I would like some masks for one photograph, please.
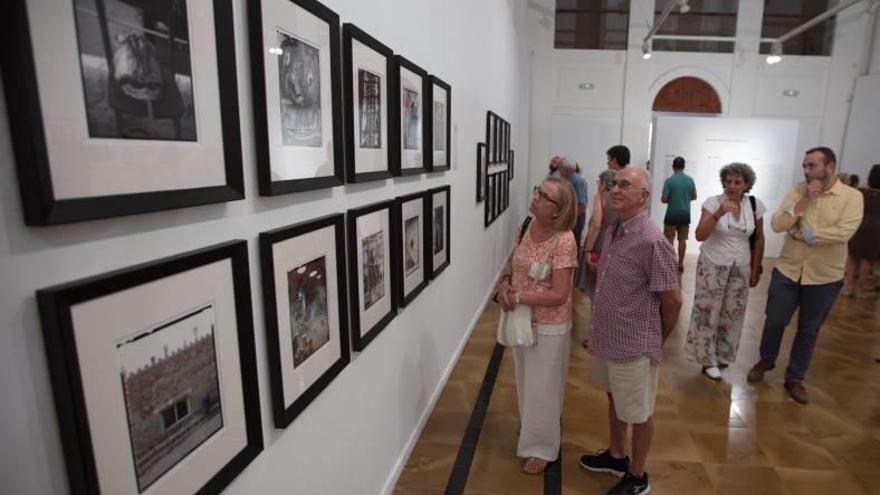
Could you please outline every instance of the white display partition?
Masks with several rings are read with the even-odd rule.
[[[652,221],[662,229],[666,206],[660,202],[664,180],[672,174],[672,161],[677,155],[686,159],[685,173],[693,177],[699,198],[691,203],[691,235],[687,253],[698,253],[700,243],[696,242],[693,235],[700,217],[701,207],[706,198],[723,192],[719,176],[720,169],[730,162],[742,162],[752,166],[756,175],[756,184],[750,193],[762,200],[768,209],[764,224],[766,257],[778,257],[782,246],[783,235],[771,232],[770,219],[792,185],[802,178],[792,173],[804,150],[797,149],[799,122],[792,120],[746,119],[682,116],[656,116],[654,120],[653,146],[651,158],[653,183],[650,209]]]

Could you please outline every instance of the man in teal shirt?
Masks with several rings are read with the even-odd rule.
[[[683,271],[683,262],[686,250],[686,243],[688,236],[690,220],[690,202],[697,198],[696,189],[692,178],[684,173],[685,159],[681,157],[677,157],[672,161],[673,175],[665,180],[661,198],[661,202],[668,205],[664,221],[664,235],[673,246],[676,234],[678,238],[678,253],[679,259],[678,264],[679,272]]]

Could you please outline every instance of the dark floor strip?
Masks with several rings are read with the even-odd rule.
[[[557,460],[549,464],[545,470],[544,475],[544,495],[561,495],[562,491],[562,473],[561,469],[562,457],[561,450],[557,459]]]
[[[458,495],[463,493],[481,430],[504,352],[505,347],[496,343],[495,347],[485,374],[461,444],[445,491],[445,495]]]

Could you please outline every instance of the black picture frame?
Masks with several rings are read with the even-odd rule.
[[[508,175],[508,180],[514,180],[515,161],[515,157],[514,150],[510,149],[508,152],[508,169],[507,167]]]
[[[200,485],[198,493],[218,494],[257,456],[263,447],[246,241],[237,240],[37,291],[37,298],[71,494],[137,493],[158,482],[171,492],[178,483]],[[232,435],[244,442],[223,452],[217,449],[168,450],[169,439],[151,437],[161,425],[161,436],[184,422],[175,441],[180,445],[207,426],[217,428],[201,441],[216,435]],[[169,469],[157,475],[145,467],[149,453],[160,454],[181,456],[168,462],[196,462],[201,456],[219,456],[223,467],[213,474],[196,469]],[[137,394],[138,387],[161,387],[161,393]],[[172,408],[163,410],[152,407],[171,397]],[[142,449],[139,459],[134,455],[136,442]],[[177,343],[169,354],[168,342]],[[166,343],[163,357],[158,345]],[[187,395],[176,398],[175,389]],[[106,369],[120,369],[109,376]]]
[[[441,172],[451,170],[451,160],[452,156],[451,149],[451,110],[452,104],[451,89],[450,85],[434,75],[429,75],[426,94],[425,116],[426,128],[425,136],[426,152],[426,167],[428,172]],[[436,164],[434,134],[436,130],[434,126],[435,121],[434,106],[435,87],[438,87],[445,91],[446,99],[444,107],[445,113],[443,137],[445,138],[444,149],[438,151],[444,156],[445,165],[440,165]]]
[[[429,129],[424,110],[427,106],[428,73],[423,69],[401,55],[394,55],[394,73],[391,78],[392,88],[392,96],[389,102],[389,124],[390,130],[389,141],[392,175],[399,176],[417,175],[428,171],[425,136]],[[402,88],[401,73],[402,68],[407,70],[421,78],[421,82],[419,86],[421,93],[418,98],[421,105],[421,122],[411,129],[421,131],[421,137],[418,144],[421,157],[411,157],[419,166],[405,168],[404,163],[407,158],[403,155],[404,137],[405,128],[402,122],[401,113]]]
[[[400,309],[410,304],[427,286],[429,282],[429,271],[426,264],[425,248],[429,239],[428,219],[430,218],[427,196],[427,192],[418,192],[396,198],[392,214],[393,218],[394,246],[392,257],[397,290],[397,305]],[[412,231],[407,230],[406,219],[403,215],[408,212],[418,212],[419,223],[414,226]],[[410,235],[416,237],[415,247],[412,253],[407,249],[407,239]],[[408,258],[411,254],[420,258],[409,268]]]
[[[495,175],[486,175],[486,191],[484,203],[484,227],[487,228],[493,223],[495,218],[493,204],[494,206],[495,182]]]
[[[476,202],[481,202],[484,200],[486,193],[486,187],[488,164],[487,148],[485,143],[478,142],[476,148]]]
[[[286,428],[334,380],[350,361],[347,303],[344,215],[340,213],[261,233],[259,238],[262,284],[274,423],[276,428]],[[325,326],[327,330],[326,340],[315,348],[303,349],[321,338],[298,339],[293,334],[293,311],[287,306],[287,322],[281,316],[279,299],[291,298],[294,293],[298,299],[302,291],[302,307],[324,309],[325,315],[318,314],[318,324],[314,325],[315,317],[310,310],[301,311],[303,317],[308,311],[310,319],[308,333],[316,326]],[[308,279],[301,283],[299,273],[316,274],[312,279],[324,279],[324,286],[307,287]],[[317,376],[308,384],[301,376],[303,372]],[[296,282],[301,290],[291,290],[291,277]],[[279,271],[287,273],[286,280],[277,280]],[[315,356],[326,361],[322,370],[320,362],[310,359]],[[338,352],[338,357],[330,360],[324,356]],[[326,354],[316,356],[318,350]],[[297,349],[301,351],[298,363]],[[308,373],[316,367],[318,372]],[[329,276],[335,271],[336,277]]]
[[[272,196],[333,187],[344,184],[343,109],[340,57],[340,22],[337,14],[316,0],[252,0],[247,2],[254,114],[255,142],[259,194],[263,196]],[[321,130],[316,137],[302,138],[294,131],[283,130],[285,120],[280,113],[275,117],[276,108],[291,114],[299,112],[314,112],[314,108],[303,110],[292,104],[283,104],[279,80],[267,77],[267,66],[270,74],[280,74],[283,69],[293,66],[285,61],[281,66],[273,60],[286,61],[296,56],[286,53],[285,43],[274,40],[267,45],[265,36],[271,30],[277,30],[276,37],[283,36],[290,41],[291,53],[313,51],[318,60],[319,80],[329,71],[329,85],[322,83],[315,103],[314,95],[303,97],[311,107],[318,106]],[[272,4],[286,5],[291,3],[303,10],[304,17],[310,15],[327,25],[326,38],[329,44],[329,58],[316,55],[328,47],[314,47],[293,27],[284,23],[285,19],[272,14]],[[315,148],[331,150],[330,166],[309,164],[314,170],[329,169],[322,175],[300,177],[281,167],[301,166],[302,161],[321,159],[310,156]],[[271,17],[271,24],[264,21],[264,14]],[[306,22],[298,17],[288,22]],[[329,99],[324,92],[325,88],[330,90]],[[297,52],[296,46],[307,47]],[[324,124],[331,119],[329,127]]]
[[[426,194],[427,210],[431,223],[426,222],[426,226],[430,231],[425,236],[431,241],[425,243],[425,258],[428,272],[431,280],[436,279],[451,263],[451,189],[449,185],[428,189]],[[442,216],[444,225],[435,231],[435,220],[434,216],[441,205],[445,206]],[[443,239],[437,239],[437,235],[443,235]],[[441,255],[445,250],[445,256]]]
[[[343,90],[345,105],[346,167],[346,178],[348,183],[358,183],[385,179],[392,176],[391,137],[391,118],[392,80],[395,70],[394,55],[391,49],[353,24],[345,23],[342,30],[343,36]],[[361,43],[386,59],[384,73],[385,102],[381,101],[381,89],[379,90],[380,100],[379,106],[385,109],[385,126],[381,124],[381,111],[380,109],[378,139],[379,143],[384,142],[385,156],[385,169],[358,173],[358,156],[356,142],[361,142],[360,135],[354,128],[360,127],[360,120],[355,120],[355,80],[353,72],[357,62],[354,58],[353,41]]]
[[[58,64],[46,57],[37,61],[35,53],[59,53],[54,47],[41,46],[49,42],[31,35],[45,27],[46,22],[70,24],[73,39],[62,40],[61,45],[84,47],[78,43],[74,9],[58,12],[44,22],[35,12],[28,12],[27,0],[12,0],[5,5],[4,28],[0,34],[0,61],[25,222],[29,225],[51,225],[188,207],[244,199],[244,189],[236,72],[232,0],[217,0],[210,3],[192,2],[212,9],[215,36],[200,38],[197,32],[190,33],[216,60],[216,73],[204,76],[216,79],[216,100],[205,94],[193,106],[192,115],[219,107],[217,120],[199,120],[199,126],[186,124],[195,136],[204,136],[206,132],[220,140],[206,144],[180,136],[181,118],[148,113],[133,118],[161,121],[161,125],[175,128],[178,136],[168,139],[151,134],[139,138],[121,132],[123,115],[134,116],[108,105],[114,124],[105,124],[125,138],[105,140],[101,160],[95,159],[87,142],[112,136],[89,137],[94,116],[88,104],[85,112],[71,103],[69,119],[45,119],[44,112],[50,105],[40,86],[61,84],[59,77],[67,80],[65,91],[71,91],[70,102],[83,98],[85,75],[78,62],[79,71],[47,75],[44,69],[49,66],[54,71],[66,71],[69,64]],[[173,162],[159,162],[163,170],[147,176],[152,184],[144,183],[144,177],[136,177],[114,160],[147,160],[156,156],[156,151],[175,146],[178,140],[194,141],[218,159],[197,164],[218,180],[207,180],[208,173],[187,178],[192,185],[181,186],[180,178],[168,178],[167,172],[184,165]],[[108,12],[99,1],[96,17],[104,57],[112,63],[113,57],[107,54],[111,43],[107,28]],[[127,99],[125,109],[140,112],[145,104]],[[121,91],[112,93],[114,103],[129,97]],[[193,83],[199,90],[205,85],[197,80]],[[52,97],[58,101],[58,90],[52,89]],[[84,139],[69,138],[83,132]],[[68,110],[55,108],[53,114]],[[175,101],[174,112],[182,105]],[[102,191],[94,191],[99,182]],[[57,177],[62,172],[71,177]]]
[[[394,224],[392,214],[394,200],[387,200],[356,208],[349,209],[346,216],[348,245],[349,295],[349,309],[351,321],[351,337],[354,351],[363,351],[382,331],[393,320],[397,313],[396,297],[397,283],[394,273],[393,243],[394,239]],[[382,253],[381,265],[381,269],[366,274],[358,262],[363,258],[364,249],[372,256],[380,249]],[[381,229],[369,229],[370,235],[361,237],[358,223],[360,218],[370,217],[366,221],[380,224]],[[372,288],[367,288],[361,280],[372,278]],[[375,299],[368,301],[365,289],[369,289]],[[369,310],[375,306],[374,310],[368,314]],[[380,231],[383,236],[376,237]],[[376,305],[382,301],[381,307]],[[381,291],[376,290],[381,285]]]

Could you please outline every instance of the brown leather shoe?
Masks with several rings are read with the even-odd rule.
[[[784,387],[794,401],[804,405],[809,403],[809,397],[807,392],[805,388],[801,382],[785,382]]]
[[[766,372],[771,370],[775,368],[775,365],[767,365],[762,361],[758,361],[750,370],[747,375],[747,381],[752,383],[761,382],[763,379]]]

